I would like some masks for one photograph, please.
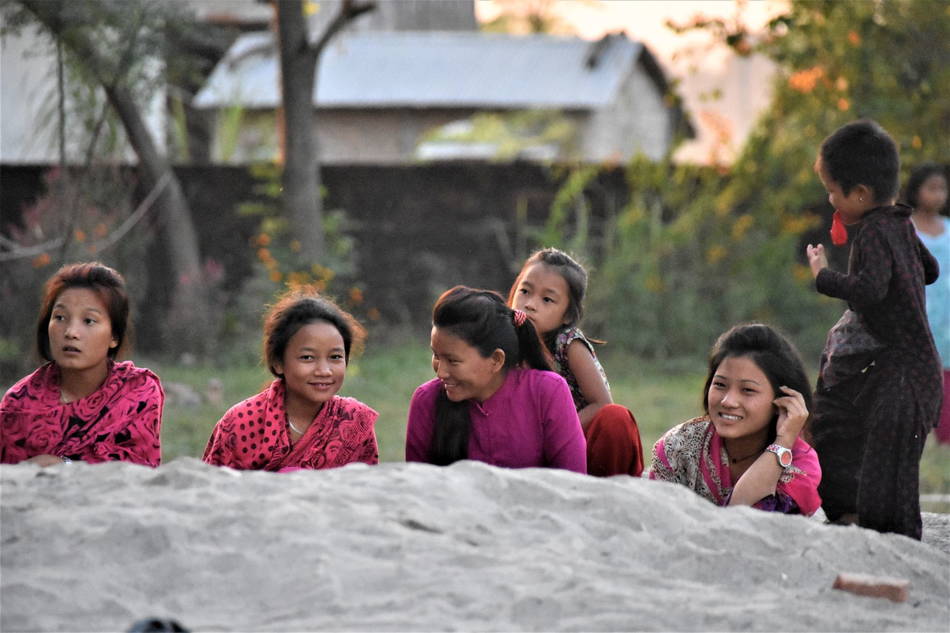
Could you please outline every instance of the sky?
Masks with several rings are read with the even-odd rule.
[[[678,92],[682,96],[700,138],[683,146],[677,154],[677,159],[699,162],[731,162],[760,112],[767,106],[771,95],[769,87],[773,67],[770,61],[760,56],[744,59],[736,56],[724,45],[714,43],[709,35],[702,33],[677,34],[666,26],[667,19],[679,24],[687,23],[697,16],[734,20],[738,16],[752,30],[760,29],[787,5],[783,0],[551,0],[517,0],[523,4],[549,3],[551,10],[573,34],[586,39],[598,39],[607,33],[625,32],[630,38],[644,43],[657,58],[669,78],[680,80]],[[498,15],[506,0],[476,0],[476,16],[481,22],[489,21]],[[714,98],[717,89],[722,96]]]

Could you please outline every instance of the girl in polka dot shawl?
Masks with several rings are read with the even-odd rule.
[[[365,335],[363,328],[351,315],[310,289],[289,291],[272,307],[265,318],[263,349],[264,360],[275,379],[264,391],[231,407],[216,425],[206,446],[203,460],[209,464],[242,469],[280,471],[333,468],[353,462],[378,464],[378,447],[374,429],[378,413],[358,400],[336,395],[343,383],[352,347],[360,348]]]

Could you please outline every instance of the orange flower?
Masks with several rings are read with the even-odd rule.
[[[108,228],[105,223],[100,223],[95,226],[94,232],[96,236],[101,238],[106,236],[108,232]]]
[[[807,94],[813,91],[817,83],[824,75],[823,67],[817,66],[816,67],[801,70],[794,73],[790,76],[788,81],[791,88],[799,93]]]
[[[375,307],[373,307],[368,310],[367,315],[370,320],[377,321],[381,318],[381,312]]]
[[[861,37],[857,32],[852,30],[848,33],[847,37],[850,44],[854,46],[858,46],[861,42]]]
[[[39,255],[32,260],[32,266],[35,268],[40,268],[49,265],[51,258],[48,253],[43,253]]]
[[[282,277],[282,273],[278,270],[271,270],[269,277],[271,281],[276,283],[281,281]]]
[[[911,144],[914,149],[921,149],[922,145],[922,140],[920,136],[916,135],[913,136]]]
[[[849,100],[843,97],[838,99],[837,105],[838,109],[842,111],[846,111],[850,109],[851,105]]]
[[[271,240],[270,236],[266,233],[262,233],[257,236],[257,244],[260,246],[267,246],[270,244]]]
[[[350,300],[353,304],[358,305],[363,302],[363,294],[360,288],[356,287],[352,287],[350,290],[349,295]]]
[[[86,240],[86,233],[81,229],[76,229],[74,232],[74,238],[77,242],[82,243]]]
[[[265,263],[273,259],[269,250],[265,248],[261,248],[257,250],[257,255],[260,260]]]

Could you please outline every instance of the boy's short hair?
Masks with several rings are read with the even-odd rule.
[[[900,163],[898,150],[895,142],[879,124],[869,119],[862,119],[842,126],[823,141],[820,148],[821,169],[840,187],[844,195],[848,195],[853,188],[863,184],[874,191],[874,203],[884,203],[896,197],[899,189],[899,175]]]

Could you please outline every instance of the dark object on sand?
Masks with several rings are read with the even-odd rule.
[[[127,633],[188,633],[190,632],[174,619],[146,618],[135,622]]]

